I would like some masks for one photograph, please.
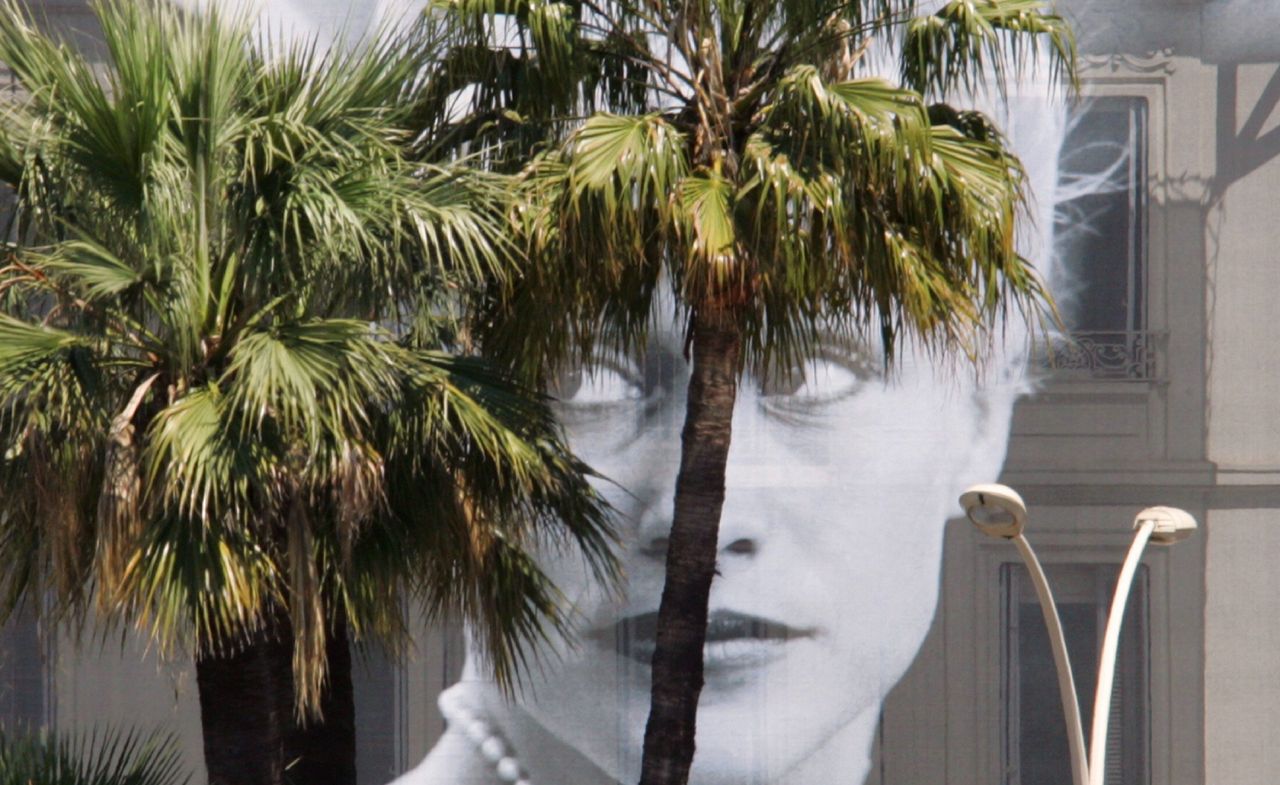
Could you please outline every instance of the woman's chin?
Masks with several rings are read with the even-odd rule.
[[[771,785],[826,785],[836,779],[841,782],[860,783],[866,775],[879,712],[877,702],[855,718],[824,716],[811,706],[787,704],[762,712],[758,704],[753,710],[724,711],[719,707],[700,709],[696,754],[690,782],[694,785],[741,785],[745,783],[767,783]]]
[[[854,679],[850,668],[835,668],[821,634],[801,634],[783,637],[763,635],[753,639],[732,639],[708,647],[704,685],[699,702],[697,748],[691,785],[739,785],[753,783],[812,785],[801,772],[812,758],[824,757],[828,743],[840,736],[840,744],[848,746],[853,758],[823,771],[855,769],[874,736],[874,720],[866,733],[843,733],[862,714],[876,718],[881,693],[866,674]],[[623,784],[637,781],[644,732],[650,709],[650,669],[629,651],[619,651],[612,636],[584,636],[581,647],[568,655],[552,681],[538,685],[531,693],[537,699],[518,704],[531,725],[528,741],[548,752],[558,743],[570,746],[611,778]]]
[[[809,691],[773,692],[757,682],[751,689],[704,689],[699,706],[697,744],[691,785],[742,785],[747,782],[774,785],[813,785],[829,781],[808,776],[836,771],[853,773],[865,766],[878,714],[878,702],[870,697],[857,717],[822,710],[831,707],[830,701],[817,700]],[[564,759],[580,756],[606,777],[605,782],[631,783],[638,780],[644,730],[649,710],[649,691],[634,684],[613,693],[614,700],[575,705],[571,711],[565,706],[525,716],[529,723],[522,729],[508,727],[530,759],[553,771],[563,767]],[[854,774],[846,782],[861,782],[861,775]]]

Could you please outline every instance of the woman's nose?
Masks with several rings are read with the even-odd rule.
[[[647,557],[655,559],[665,559],[670,539],[664,534],[655,533],[640,540],[638,547],[640,553]],[[734,556],[754,556],[758,551],[759,546],[756,537],[737,537],[719,547],[722,554]],[[724,542],[724,536],[720,540]]]
[[[758,544],[756,539],[752,537],[737,537],[721,547],[721,553],[738,556],[754,556],[757,552],[758,548]],[[721,537],[722,542],[725,537]]]
[[[746,562],[759,555],[768,537],[768,525],[776,515],[777,489],[772,487],[772,478],[776,473],[776,464],[782,460],[777,440],[777,424],[762,420],[757,382],[745,377],[740,386],[734,417],[734,428],[726,473],[726,492],[722,510],[718,542],[721,560]]]
[[[668,549],[673,499],[667,496],[644,503],[640,510],[634,548],[646,558],[664,562]],[[744,519],[741,512],[726,504],[719,531],[719,549],[721,556],[748,557],[756,555],[760,546],[757,522]]]
[[[634,548],[641,556],[664,564],[668,547],[672,510],[674,502],[673,491],[667,488],[655,487],[640,492],[634,497],[638,503],[636,508]]]
[[[639,552],[645,557],[664,562],[669,544],[669,538],[664,534],[655,534],[640,540],[638,547]],[[755,538],[747,537],[737,537],[720,547],[721,556],[754,556],[758,550],[758,542]]]
[[[758,474],[771,474],[772,464],[778,453],[760,419],[758,397],[750,380],[743,380],[734,417],[734,430],[718,539],[719,554],[721,559],[757,556],[763,543],[769,498],[762,498]],[[679,464],[680,440],[673,430],[659,435],[650,429],[633,448],[633,460],[643,454],[649,488],[631,488],[636,506],[634,550],[647,559],[665,563],[674,504],[675,469]]]
[[[665,560],[666,555],[670,539],[666,536],[652,536],[641,541],[639,548],[641,554],[651,559],[660,560]]]

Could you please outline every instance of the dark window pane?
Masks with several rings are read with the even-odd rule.
[[[1066,198],[1059,205],[1055,232],[1057,251],[1070,279],[1063,317],[1073,331],[1125,332],[1143,329],[1146,186],[1146,101],[1138,98],[1105,97],[1092,99],[1073,114],[1060,159],[1061,190]]]
[[[404,725],[400,715],[404,702],[399,692],[402,688],[401,673],[380,651],[372,650],[353,657],[353,680],[355,707],[357,753],[357,782],[361,785],[384,785],[400,773],[397,766],[397,742]]]
[[[45,704],[46,694],[42,650],[38,624],[34,614],[23,609],[15,613],[0,631],[0,727],[38,729],[45,724]]]
[[[1059,199],[1055,224],[1055,249],[1062,272],[1054,292],[1071,339],[1055,347],[1051,365],[1095,378],[1147,378],[1153,374],[1154,351],[1146,320],[1147,105],[1145,99],[1128,97],[1103,97],[1091,99],[1073,111],[1060,157]]]
[[[1064,712],[1059,697],[1057,677],[1043,617],[1024,566],[1006,564],[1002,571],[1007,631],[1004,649],[1005,763],[1008,785],[1072,785]],[[1129,599],[1121,637],[1107,743],[1107,785],[1149,785],[1148,756],[1149,744],[1147,654],[1147,575],[1141,567]],[[1099,654],[1117,569],[1116,565],[1067,565],[1049,569],[1050,582],[1054,589],[1075,679],[1087,746],[1092,718]]]

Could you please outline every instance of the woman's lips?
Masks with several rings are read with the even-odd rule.
[[[795,627],[757,616],[719,609],[709,614],[706,641],[703,652],[704,668],[709,670],[758,667],[782,656],[789,641],[813,637],[815,630]],[[627,617],[614,625],[597,630],[590,636],[605,646],[611,646],[617,653],[650,667],[656,646],[657,612],[651,612]]]

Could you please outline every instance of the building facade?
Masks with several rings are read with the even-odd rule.
[[[1280,275],[1280,8],[1268,0],[1062,0],[1076,21],[1082,56],[1083,103],[1074,111],[1061,166],[1063,195],[1058,212],[1059,249],[1073,260],[1069,323],[1075,339],[1042,344],[1038,390],[1018,404],[1002,481],[1020,490],[1031,509],[1031,533],[1056,590],[1086,704],[1110,592],[1138,509],[1159,503],[1184,507],[1201,523],[1199,535],[1177,548],[1150,551],[1137,583],[1121,645],[1107,785],[1269,785],[1280,776],[1280,608],[1280,457],[1280,336],[1275,307]],[[1033,593],[1012,547],[980,537],[964,522],[947,526],[940,605],[924,647],[881,711],[870,784],[993,783],[1017,785],[1066,783],[1066,750],[1051,662]],[[157,662],[130,637],[90,646],[20,618],[0,635],[0,719],[64,727],[147,721],[171,723],[182,737],[191,767],[200,769],[199,721],[192,665]],[[444,728],[435,697],[460,676],[464,654],[460,629],[423,629],[415,659],[395,667],[371,657],[360,669],[357,697],[363,783],[382,783],[421,760]],[[92,30],[91,18],[78,2],[44,2],[46,13],[70,30]]]

